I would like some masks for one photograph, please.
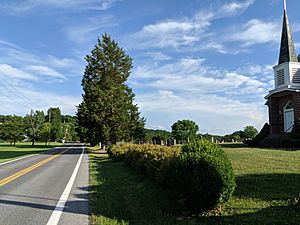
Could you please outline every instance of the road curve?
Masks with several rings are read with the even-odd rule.
[[[1,165],[0,166],[0,224],[7,225],[58,225],[70,225],[74,224],[79,225],[87,225],[89,212],[88,207],[88,187],[89,189],[88,167],[89,161],[82,144],[74,144],[52,149],[37,155]]]

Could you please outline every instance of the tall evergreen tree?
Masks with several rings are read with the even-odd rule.
[[[140,135],[143,131],[145,120],[140,117],[137,105],[133,103],[135,95],[132,91],[125,83],[129,76],[132,68],[132,60],[117,43],[108,36],[110,35],[104,34],[102,40],[98,39],[98,43],[91,52],[91,54],[86,56],[87,64],[82,81],[83,91],[83,101],[78,107],[77,117],[79,125],[85,128],[80,130],[85,132],[85,137],[92,145],[102,141],[103,144],[114,143],[121,140],[129,140]]]

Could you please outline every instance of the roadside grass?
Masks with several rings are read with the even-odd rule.
[[[51,145],[46,145],[43,143],[36,143],[34,147],[33,145],[32,147],[31,142],[23,142],[19,143],[16,143],[16,146],[10,145],[10,143],[0,143],[0,163],[11,160],[21,157],[25,156],[39,153],[43,151],[45,151],[53,147],[55,147],[63,145],[62,143],[51,143]]]
[[[180,214],[176,208],[176,203],[168,196],[168,192],[143,175],[127,167],[121,162],[112,162],[104,152],[93,151],[90,155],[90,178],[91,192],[90,196],[91,218],[91,223],[95,225],[165,225],[173,224],[178,225],[212,224],[243,225],[265,224],[274,225],[298,225],[300,220],[300,214],[299,207],[295,207],[291,205],[292,199],[299,197],[300,189],[300,151],[290,151],[252,148],[248,148],[242,145],[229,145],[224,147],[226,152],[232,161],[237,180],[237,187],[233,196],[230,201],[223,206],[221,215],[211,212],[204,215],[190,215]]]

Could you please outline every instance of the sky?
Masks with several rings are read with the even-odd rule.
[[[278,60],[283,10],[283,0],[150,0],[0,0],[0,114],[26,115],[31,109],[47,111],[48,107],[60,107],[62,114],[76,115],[76,107],[82,100],[82,92],[81,81],[86,63],[84,57],[91,52],[97,42],[97,38],[106,32],[118,43],[133,60],[133,68],[127,83],[136,94],[135,101],[146,120],[146,128],[170,130],[172,124],[178,120],[189,119],[195,121],[200,126],[200,132],[223,135],[242,129],[248,125],[254,125],[259,131],[268,118],[268,113],[264,98],[274,87],[273,66],[277,65]],[[287,11],[296,49],[299,53],[300,41],[300,27],[299,0],[287,0]]]

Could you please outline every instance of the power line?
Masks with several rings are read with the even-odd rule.
[[[23,103],[30,105],[30,109],[33,105],[33,107],[42,108],[42,107],[37,104],[30,99],[24,94],[19,90],[7,81],[4,77],[0,76],[0,78],[6,85],[7,86],[3,85],[0,81],[0,86],[7,91],[17,98],[18,99],[12,99],[12,96],[6,94],[2,92],[1,93],[5,96],[13,100],[13,101],[18,101],[18,104],[19,103],[26,107],[29,107]],[[20,101],[17,100],[22,100]]]

